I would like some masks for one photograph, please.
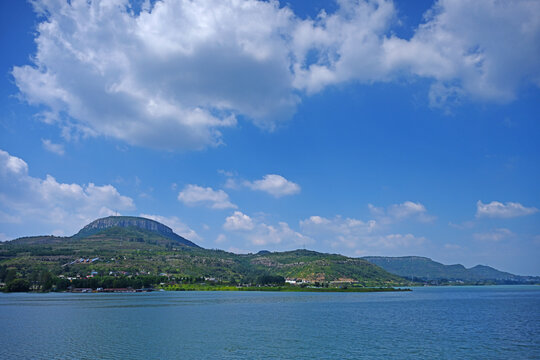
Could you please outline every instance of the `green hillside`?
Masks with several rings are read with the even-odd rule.
[[[177,235],[163,234],[163,225],[146,219],[132,218],[117,217],[97,220],[72,237],[41,236],[21,238],[0,244],[0,282],[4,281],[9,272],[9,280],[16,278],[27,279],[30,283],[44,274],[56,278],[85,278],[89,275],[119,277],[155,276],[168,282],[206,278],[216,282],[235,284],[255,283],[264,275],[295,279],[333,286],[343,283],[354,283],[358,286],[385,286],[406,285],[407,281],[380,268],[362,259],[350,258],[340,255],[326,254],[305,250],[282,252],[266,252],[241,255],[218,250],[204,249]],[[176,236],[184,240],[180,242]]]

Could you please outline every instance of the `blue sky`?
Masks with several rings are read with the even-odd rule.
[[[10,1],[0,4],[0,73],[0,240],[39,234],[70,235],[95,218],[116,214],[154,217],[201,246],[237,252],[305,248],[353,256],[380,255],[424,255],[444,263],[485,264],[519,274],[540,274],[540,147],[540,26],[538,1],[322,1],[260,2],[256,1],[158,2],[37,0],[32,3]]]

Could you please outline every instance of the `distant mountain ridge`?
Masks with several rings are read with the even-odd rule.
[[[391,273],[410,279],[412,278],[425,281],[442,280],[462,281],[466,282],[485,281],[496,281],[518,282],[539,281],[540,277],[526,276],[515,275],[507,272],[500,271],[489,266],[482,265],[478,265],[468,269],[461,264],[447,265],[434,261],[429,258],[416,256],[394,257],[371,256],[362,258],[382,268]]]
[[[94,221],[82,228],[78,233],[73,236],[73,238],[82,238],[94,235],[100,232],[114,227],[125,228],[135,228],[159,234],[164,237],[178,242],[186,246],[199,247],[199,246],[192,242],[173,232],[173,230],[167,226],[154,220],[148,219],[148,218],[128,216],[108,216],[110,217],[101,218]]]

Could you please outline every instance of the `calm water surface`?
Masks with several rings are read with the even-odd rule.
[[[415,288],[412,292],[392,293],[269,293],[239,292],[177,292],[137,294],[0,294],[0,359],[422,359],[540,359],[540,286],[486,286],[469,287]]]

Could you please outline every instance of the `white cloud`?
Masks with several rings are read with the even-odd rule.
[[[386,61],[388,66],[408,71],[416,75],[435,79],[438,86],[431,90],[440,93],[451,92],[459,96],[467,95],[477,100],[489,100],[506,102],[514,99],[520,85],[540,84],[540,68],[536,60],[540,54],[540,22],[537,15],[540,11],[540,3],[534,0],[514,1],[477,0],[473,2],[465,0],[439,0],[427,15],[427,22],[419,27],[411,40],[407,41],[393,37],[385,40]]]
[[[189,206],[207,206],[213,209],[218,209],[237,208],[236,205],[230,202],[228,194],[222,190],[214,190],[210,187],[202,187],[197,185],[189,184],[178,194],[178,200]]]
[[[380,207],[376,207],[371,204],[368,205],[370,211],[381,223],[385,223],[387,224],[392,223],[406,219],[413,219],[422,222],[430,222],[435,220],[435,217],[428,214],[424,204],[407,201],[403,202],[405,203],[389,205],[387,209]]]
[[[503,203],[496,201],[486,204],[479,200],[477,203],[477,208],[476,217],[483,217],[506,218],[510,218],[528,215],[533,214],[539,211],[536,207],[526,207],[519,203],[515,202],[509,202]]]
[[[35,6],[42,9],[46,19],[38,25],[37,51],[32,64],[13,68],[13,75],[24,98],[31,104],[48,105],[48,122],[57,122],[66,129],[75,124],[77,130],[88,135],[101,135],[116,138],[131,144],[167,149],[198,149],[221,144],[221,130],[236,125],[236,113],[245,115],[262,127],[273,129],[275,122],[291,116],[298,101],[290,85],[292,76],[288,68],[289,56],[285,39],[294,16],[289,9],[280,9],[277,2],[219,0],[199,2],[183,0],[162,0],[136,14],[131,11],[128,0],[63,2],[50,0],[36,0]]]
[[[8,153],[0,149],[0,172],[3,177],[14,176],[26,176],[28,172],[28,166],[26,162],[18,157],[12,156]]]
[[[127,0],[60,1],[54,0],[36,0],[32,3],[44,17],[37,30],[37,51],[30,64],[14,67],[13,76],[23,98],[31,104],[46,106],[41,118],[46,122],[59,124],[66,139],[77,133],[87,136],[107,136],[135,145],[166,149],[199,149],[222,144],[222,130],[236,125],[236,115],[241,115],[263,128],[274,129],[277,123],[292,116],[302,95],[318,92],[332,85],[353,82],[368,84],[420,77],[429,79],[433,84],[429,96],[433,106],[466,97],[474,100],[507,102],[514,99],[521,85],[540,86],[540,23],[536,14],[540,13],[540,2],[532,0],[497,1],[493,0],[439,0],[410,39],[397,38],[391,29],[400,23],[395,7],[390,0],[342,0],[333,14],[322,11],[316,19],[302,19],[276,1],[236,0],[212,0],[206,1],[162,0],[134,14]]]
[[[181,221],[178,217],[174,216],[166,217],[158,215],[146,214],[140,214],[139,216],[157,221],[169,227],[177,234],[191,241],[202,241],[202,239],[196,232],[196,231],[192,229],[187,225]]]
[[[229,177],[223,186],[228,189],[238,190],[241,186],[236,179]]]
[[[510,237],[514,236],[513,232],[508,229],[504,228],[500,228],[489,232],[481,233],[474,233],[473,236],[475,240],[497,242]]]
[[[388,212],[390,215],[398,219],[406,218],[417,215],[422,215],[426,213],[426,207],[420,203],[415,203],[410,201],[406,201],[401,204],[394,204],[389,207]]]
[[[392,2],[388,1],[340,1],[338,10],[332,14],[321,12],[315,20],[307,20],[298,23],[293,34],[293,46],[297,61],[294,65],[295,78],[294,86],[309,93],[314,93],[322,90],[327,86],[352,81],[367,83],[388,79],[390,69],[385,68],[383,45],[385,34],[393,23],[396,17],[396,12]],[[316,58],[312,59],[315,52]]]
[[[269,225],[261,220],[256,220],[245,214],[239,211],[235,211],[233,215],[226,218],[223,228],[228,231],[234,232],[238,236],[244,238],[250,246],[255,246],[256,250],[262,247],[271,248],[295,247],[299,247],[314,242],[311,238],[293,230],[286,222],[279,222],[274,225]]]
[[[269,175],[264,175],[262,179],[251,182],[247,181],[243,184],[253,190],[257,190],[266,192],[276,197],[280,197],[299,193],[301,189],[299,185],[293,182],[288,180],[282,176],[274,174],[267,174]]]
[[[540,55],[540,23],[536,14],[540,12],[540,3],[533,0],[515,1],[478,0],[473,2],[466,0],[439,0],[425,16],[425,23],[419,25],[411,39],[403,39],[391,34],[391,26],[398,22],[396,11],[391,1],[342,1],[337,12],[329,15],[323,15],[314,21],[304,21],[297,26],[294,38],[299,60],[295,65],[295,86],[310,92],[316,92],[328,85],[354,80],[368,84],[377,81],[391,81],[401,77],[421,77],[434,80],[429,99],[434,105],[468,96],[475,100],[506,102],[512,100],[521,85],[540,85],[540,67],[536,60]],[[319,56],[315,62],[307,63],[309,50],[318,52]]]
[[[72,233],[96,218],[115,214],[117,211],[134,209],[135,207],[132,199],[122,195],[111,185],[98,186],[92,183],[85,185],[60,183],[49,174],[43,179],[33,177],[28,174],[28,165],[21,159],[0,150],[0,214],[3,214],[0,219],[11,223],[24,219],[23,224],[43,224],[45,229],[53,230],[50,226],[56,226],[62,225],[65,233]]]
[[[239,211],[235,211],[234,214],[226,218],[223,228],[230,231],[241,230],[252,230],[255,226],[252,219],[247,215]]]
[[[42,139],[42,143],[44,148],[48,151],[54,153],[58,155],[64,155],[65,152],[64,147],[62,144],[56,144],[51,142],[51,140],[47,139]]]
[[[318,216],[311,216],[310,218],[300,221],[302,232],[318,241],[324,241],[332,247],[340,249],[345,252],[350,252],[354,250],[354,253],[358,255],[382,251],[389,255],[389,251],[400,251],[404,249],[410,249],[421,244],[425,241],[425,237],[417,237],[412,234],[401,234],[397,233],[383,234],[383,230],[375,220],[363,221],[351,218],[344,218],[337,216],[331,219]]]
[[[300,226],[304,232],[313,236],[319,235],[323,237],[331,238],[336,235],[343,239],[343,242],[348,242],[349,244],[353,244],[355,239],[362,236],[366,236],[374,232],[378,225],[375,220],[363,221],[351,218],[342,218],[341,216],[337,216],[332,219],[330,219],[318,216],[311,216],[310,218],[300,221]]]
[[[257,231],[249,235],[249,238],[252,244],[259,246],[278,245],[298,247],[312,242],[310,238],[302,234],[291,229],[286,222],[278,222],[278,225],[268,225],[264,223],[257,224]]]

